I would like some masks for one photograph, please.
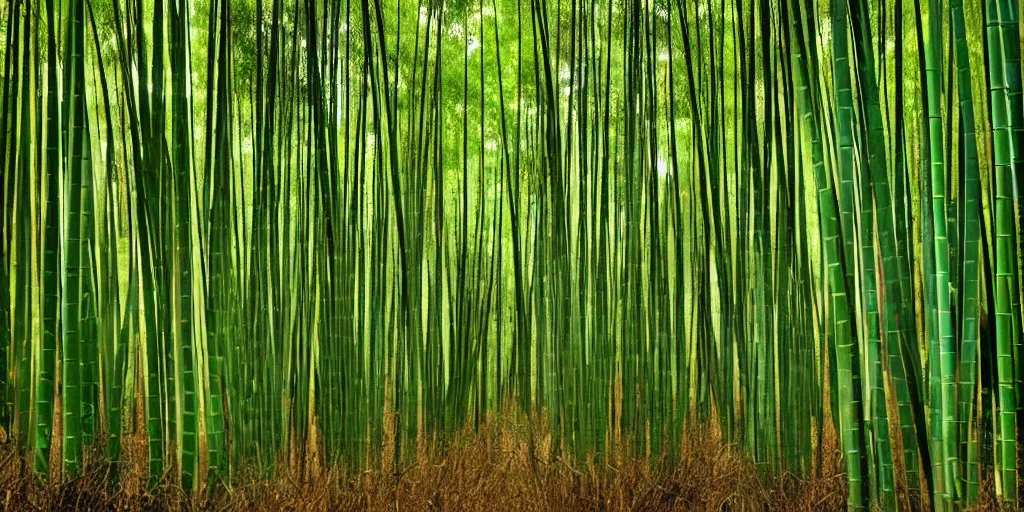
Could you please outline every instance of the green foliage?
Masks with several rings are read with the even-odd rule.
[[[838,433],[853,509],[903,507],[901,485],[942,510],[972,506],[987,472],[1004,500],[1016,499],[1016,429],[1022,414],[1021,260],[1023,131],[1018,2],[787,1],[489,0],[446,1],[120,0],[108,2],[5,3],[2,106],[0,110],[0,426],[12,433],[41,476],[50,475],[52,436],[61,435],[60,480],[80,474],[87,449],[101,446],[116,476],[123,431],[143,406],[152,485],[167,477],[189,491],[230,484],[244,467],[270,474],[280,460],[302,460],[319,448],[326,463],[354,469],[392,465],[397,474],[415,454],[446,447],[460,428],[525,416],[551,425],[553,451],[570,458],[602,460],[629,451],[665,469],[680,461],[683,435],[695,422],[711,422],[766,472],[807,476],[826,459],[824,439]],[[537,443],[531,426],[523,433],[531,451]]]

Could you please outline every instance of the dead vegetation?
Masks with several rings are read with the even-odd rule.
[[[0,510],[210,510],[273,511],[286,510],[319,511],[337,510],[410,511],[454,510],[477,511],[506,510],[526,511],[725,510],[838,510],[845,507],[845,480],[837,451],[815,469],[815,477],[804,481],[788,474],[772,478],[759,478],[760,470],[736,448],[723,443],[715,432],[696,431],[682,441],[679,462],[670,471],[647,459],[614,454],[604,461],[574,461],[557,455],[550,447],[550,437],[538,435],[532,453],[524,427],[507,421],[502,424],[490,423],[477,432],[463,433],[448,441],[444,450],[420,450],[422,455],[396,469],[387,459],[376,466],[386,468],[354,474],[341,468],[320,471],[320,461],[310,461],[304,472],[297,471],[294,463],[279,465],[283,469],[271,478],[237,477],[234,487],[207,489],[192,498],[170,482],[147,490],[144,436],[127,435],[121,479],[115,486],[108,465],[93,462],[84,476],[62,485],[44,484],[31,472],[10,443],[0,446]]]

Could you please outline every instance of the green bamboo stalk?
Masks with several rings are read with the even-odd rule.
[[[830,179],[825,173],[821,147],[812,121],[810,122],[819,205],[824,240],[828,278],[828,288],[832,302],[832,326],[834,330],[838,381],[836,383],[840,400],[838,415],[849,489],[848,507],[852,509],[864,509],[866,500],[863,491],[863,480],[862,460],[864,449],[855,381],[854,326],[850,318],[851,309],[847,299],[848,273],[844,276],[844,257],[840,250],[840,238],[849,237],[852,244],[852,234],[845,229],[840,230],[841,225],[852,224],[851,214],[840,223]],[[844,5],[834,5],[832,12],[834,67],[837,96],[836,126],[838,135],[840,176],[852,176],[852,98],[850,87],[846,26],[847,10]],[[802,52],[797,54],[799,69],[798,84],[806,83],[806,65]],[[852,201],[850,186],[846,184],[837,196],[848,204]],[[801,111],[808,112],[810,103],[804,88]],[[814,116],[804,115],[810,121]],[[848,253],[848,263],[853,255]],[[844,183],[851,180],[844,178]]]
[[[981,212],[980,181],[971,78],[971,67],[962,0],[953,0],[950,7],[952,28],[955,41],[959,102],[964,142],[963,238],[962,305],[962,327],[960,353],[957,420],[959,424],[958,453],[962,462],[961,480],[958,495],[966,504],[976,503],[978,496],[978,453],[969,448],[979,436],[974,419],[977,376],[976,362],[978,353],[980,296],[979,284],[980,270],[978,259],[981,224],[979,216]]]
[[[56,357],[58,341],[62,332],[58,317],[58,306],[61,302],[59,255],[61,251],[61,240],[59,230],[61,220],[58,208],[59,174],[62,165],[60,149],[62,148],[58,102],[57,66],[47,66],[46,104],[45,197],[45,219],[42,263],[43,305],[43,331],[38,371],[36,375],[36,406],[34,470],[43,475],[49,475],[51,438],[53,429],[53,417],[54,383],[56,375]],[[47,62],[56,62],[56,34],[48,30],[47,41]],[[47,26],[54,27],[53,4],[52,0],[47,3]]]
[[[1013,234],[1011,164],[1012,146],[1008,112],[1008,88],[1003,66],[997,65],[1005,59],[1000,30],[1000,14],[996,1],[990,0],[985,3],[986,40],[989,58],[988,74],[994,170],[994,211],[993,226],[995,242],[994,265],[991,281],[994,297],[996,372],[997,388],[994,399],[999,404],[996,422],[997,443],[995,447],[996,467],[1000,470],[1001,494],[1007,501],[1014,501],[1016,494],[1016,407],[1015,376],[1013,363],[1012,296],[1016,293],[1013,278]]]
[[[12,337],[12,328],[10,286],[12,228],[10,219],[13,214],[13,198],[7,199],[11,195],[6,191],[14,185],[12,173],[6,172],[6,162],[0,159],[0,164],[4,170],[4,179],[0,181],[0,250],[0,281],[9,285],[0,287],[0,428],[9,429],[11,412],[10,398],[12,391],[9,372],[9,356]],[[8,133],[7,126],[11,115],[12,96],[11,85],[14,81],[11,77],[15,51],[14,42],[16,38],[7,37],[4,46],[4,83],[2,99],[4,108],[0,114],[0,148],[6,148]],[[6,31],[17,33],[17,25],[14,14],[15,4],[12,2],[7,5],[7,18]]]
[[[232,178],[230,118],[232,107],[229,94],[230,74],[230,43],[228,37],[229,2],[213,2],[210,7],[211,25],[216,26],[217,38],[211,38],[208,52],[211,63],[216,62],[216,66],[208,66],[208,74],[216,73],[215,85],[209,88],[216,100],[212,124],[217,135],[208,139],[207,164],[212,170],[208,174],[213,182],[207,246],[209,251],[208,285],[205,297],[206,311],[209,404],[207,410],[207,439],[210,482],[229,483],[229,467],[225,439],[226,366],[224,353],[230,346],[234,323],[230,305],[234,283],[230,250],[233,203],[230,194],[230,182]]]
[[[1019,2],[1015,0],[1001,0],[998,5],[1002,43],[1004,76],[1006,81],[1007,112],[1012,150],[1011,156],[1012,184],[1016,191],[1015,201],[1017,214],[1014,232],[1016,243],[1011,243],[1011,268],[1012,272],[1010,297],[1011,307],[1011,331],[1013,335],[1013,345],[1017,416],[1017,424],[1024,422],[1024,333],[1024,310],[1022,306],[1024,299],[1020,294],[1024,289],[1021,284],[1024,279],[1024,270],[1021,266],[1022,251],[1020,247],[1024,241],[1024,210],[1020,206],[1021,197],[1024,196],[1024,90],[1021,71],[1020,17]]]
[[[15,441],[23,444],[26,450],[31,446],[28,434],[31,412],[31,383],[29,370],[32,359],[31,287],[32,283],[31,238],[34,228],[30,197],[32,193],[32,154],[30,144],[32,137],[32,128],[29,108],[32,103],[33,85],[28,71],[33,68],[30,44],[15,44],[14,67],[22,62],[20,78],[16,76],[11,99],[17,112],[9,112],[15,122],[9,148],[9,157],[5,163],[8,177],[7,191],[13,212],[18,213],[9,217],[11,241],[15,242],[17,263],[13,283],[15,291],[14,298],[16,305],[13,317],[13,337],[9,337],[12,375],[12,385],[8,392],[10,409],[13,414],[10,433]],[[15,17],[21,21],[21,33],[27,34],[31,32],[30,15],[32,5],[25,3],[25,15]],[[11,264],[9,259],[2,264]],[[15,28],[15,38],[19,31]],[[23,53],[19,59],[17,53]]]
[[[177,259],[177,294],[180,298],[177,315],[179,324],[175,330],[180,349],[174,349],[176,363],[173,368],[167,368],[169,373],[181,373],[174,379],[182,390],[174,392],[181,394],[182,400],[175,414],[180,414],[182,418],[180,437],[181,477],[182,486],[188,491],[194,490],[196,484],[198,431],[198,407],[195,347],[193,343],[192,256],[191,221],[192,213],[191,188],[191,118],[184,115],[190,110],[186,88],[190,57],[183,43],[188,40],[188,9],[183,5],[173,5],[169,22],[170,40],[172,130],[171,164],[174,170],[173,178],[174,186],[175,251]]]
[[[941,497],[947,507],[953,498],[957,464],[957,453],[955,449],[956,431],[956,391],[955,387],[956,349],[954,342],[950,306],[949,253],[946,217],[945,176],[943,153],[941,109],[940,45],[941,12],[936,1],[932,0],[929,5],[928,43],[925,54],[925,80],[928,97],[927,113],[929,146],[930,150],[929,159],[931,178],[931,209],[934,238],[924,242],[934,244],[935,275],[926,277],[935,281],[936,302],[929,306],[936,308],[938,354],[929,354],[929,364],[938,366],[941,383],[941,400],[932,399],[933,406],[939,405],[941,412],[941,428],[937,425],[932,426],[933,432],[942,432],[938,436],[933,433],[933,439],[938,439],[941,444],[941,452],[933,454],[942,468],[942,485],[935,488],[941,490]],[[937,490],[934,500],[940,498]]]
[[[66,22],[64,94],[63,104],[68,115],[64,120],[63,129],[68,135],[67,147],[70,153],[66,170],[69,180],[65,193],[68,204],[68,226],[65,239],[65,272],[66,292],[62,297],[63,310],[61,315],[63,331],[62,383],[63,435],[62,456],[64,471],[68,477],[76,477],[81,470],[83,394],[82,357],[84,329],[83,318],[84,283],[90,276],[82,274],[84,254],[89,249],[83,242],[89,235],[83,233],[85,220],[83,183],[91,179],[91,172],[86,171],[87,159],[84,155],[88,147],[88,134],[86,130],[84,67],[84,2],[71,2]]]

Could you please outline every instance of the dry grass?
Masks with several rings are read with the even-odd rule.
[[[576,461],[558,456],[546,426],[506,411],[500,422],[492,419],[477,432],[468,429],[449,440],[443,450],[420,439],[415,459],[396,470],[389,456],[393,450],[391,422],[386,420],[384,447],[374,457],[378,469],[354,474],[342,468],[323,469],[322,448],[317,443],[279,459],[278,473],[271,478],[245,476],[250,471],[235,471],[233,488],[202,489],[195,498],[186,494],[169,475],[152,490],[148,485],[147,441],[139,408],[122,442],[121,480],[115,485],[99,451],[86,454],[84,476],[60,485],[42,483],[31,471],[0,428],[0,511],[62,510],[175,511],[183,510],[238,511],[432,511],[437,510],[480,511],[513,510],[517,512],[542,511],[713,510],[773,510],[826,511],[846,509],[846,483],[840,448],[830,421],[825,424],[822,439],[813,439],[817,454],[809,481],[787,474],[770,478],[735,447],[725,443],[713,420],[708,428],[692,427],[680,446],[681,460],[669,471],[643,457],[637,458],[614,450],[604,461]],[[982,482],[978,511],[997,508],[993,483],[989,477]],[[905,482],[899,482],[900,510],[920,510],[920,496],[907,496]],[[59,470],[59,435],[55,435],[50,472]]]
[[[85,476],[63,485],[45,485],[32,475],[9,443],[0,447],[0,510],[242,510],[247,512],[289,510],[378,510],[555,511],[578,510],[841,510],[845,504],[845,483],[837,452],[827,457],[813,481],[800,481],[789,474],[766,481],[758,477],[759,470],[735,448],[722,443],[716,431],[695,432],[682,441],[681,462],[671,471],[657,469],[648,461],[612,453],[605,462],[573,462],[553,454],[549,436],[538,435],[531,455],[528,426],[507,421],[499,425],[492,421],[479,432],[459,434],[443,451],[420,449],[421,455],[398,471],[380,470],[351,474],[337,468],[326,471],[305,469],[306,479],[295,478],[295,463],[272,479],[247,479],[233,488],[203,493],[193,499],[169,483],[147,491],[144,435],[126,436],[122,481],[114,488],[105,464],[89,463]]]

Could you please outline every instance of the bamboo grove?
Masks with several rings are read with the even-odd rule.
[[[1022,299],[1024,140],[1019,1],[1005,0],[4,0],[0,164],[0,424],[41,479],[67,480],[102,460],[116,473],[122,438],[142,417],[153,484],[167,477],[189,491],[230,484],[245,467],[271,474],[281,454],[316,455],[348,469],[401,466],[426,449],[443,448],[457,430],[526,417],[548,424],[553,449],[571,459],[611,460],[626,454],[671,467],[687,430],[712,422],[767,472],[813,477],[829,428],[839,433],[852,509],[895,509],[900,485],[938,509],[954,510],[974,503],[985,480],[1009,503],[1018,501],[1018,424],[1024,421]]]

